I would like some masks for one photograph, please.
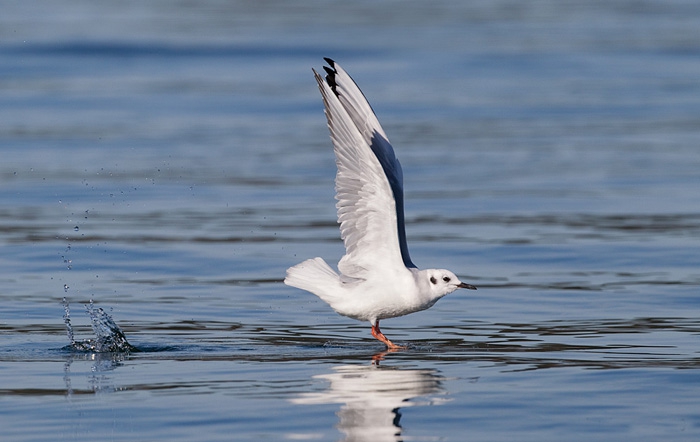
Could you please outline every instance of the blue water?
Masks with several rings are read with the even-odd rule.
[[[622,1],[573,5],[552,1],[520,3],[445,0],[434,2],[137,2],[28,2],[4,5],[0,20],[0,422],[4,439],[22,441],[89,440],[325,440],[420,441],[697,440],[700,435],[700,94],[700,6],[688,1]],[[321,68],[324,55],[335,59],[355,78],[374,107],[404,167],[408,245],[418,267],[447,267],[480,290],[453,293],[425,312],[382,322],[383,332],[409,349],[388,353],[370,336],[369,325],[341,317],[312,295],[281,284],[286,267],[318,255],[335,264],[342,254],[333,201],[334,158],[311,68]],[[83,351],[69,347],[61,300],[68,299],[76,342],[96,338],[84,306],[91,300],[122,329],[134,351],[116,353]]]

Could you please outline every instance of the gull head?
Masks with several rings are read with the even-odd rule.
[[[433,299],[438,299],[448,294],[453,292],[459,288],[463,288],[472,290],[476,290],[475,286],[463,282],[451,271],[443,269],[430,269],[423,272],[432,297]]]

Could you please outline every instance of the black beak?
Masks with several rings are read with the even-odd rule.
[[[471,290],[477,290],[477,287],[466,283],[462,282],[456,287],[461,288],[463,288]]]

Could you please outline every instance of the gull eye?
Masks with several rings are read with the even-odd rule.
[[[435,277],[431,276],[430,278],[430,282],[433,284],[437,284],[437,281]]]
[[[443,276],[443,281],[445,282],[449,282],[451,280],[450,277],[445,276],[444,278]]]

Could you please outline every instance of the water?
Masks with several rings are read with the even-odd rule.
[[[69,342],[67,350],[76,352],[99,353],[115,353],[125,355],[137,350],[128,343],[123,331],[114,321],[112,317],[101,308],[95,307],[92,301],[85,305],[86,311],[90,318],[91,328],[96,337],[82,340],[76,340],[71,320],[69,303],[65,298],[61,301],[64,307],[64,322],[66,326],[67,337]]]
[[[700,313],[700,150],[700,7],[681,0],[564,5],[559,2],[384,2],[140,2],[115,5],[109,2],[20,3],[5,5],[0,21],[0,326],[0,425],[7,440],[487,440],[696,440],[700,434]],[[410,348],[389,354],[370,336],[369,326],[338,316],[314,296],[282,285],[285,268],[315,255],[334,263],[342,256],[333,203],[334,166],[320,98],[309,69],[322,66],[322,56],[332,56],[353,75],[371,101],[404,166],[409,245],[419,267],[447,267],[480,289],[453,293],[427,311],[381,323],[385,334]],[[135,349],[123,352],[99,352],[68,345],[62,298],[71,302],[71,322],[78,344],[115,328],[92,328],[91,318],[111,318]],[[81,311],[93,299],[92,313]]]

